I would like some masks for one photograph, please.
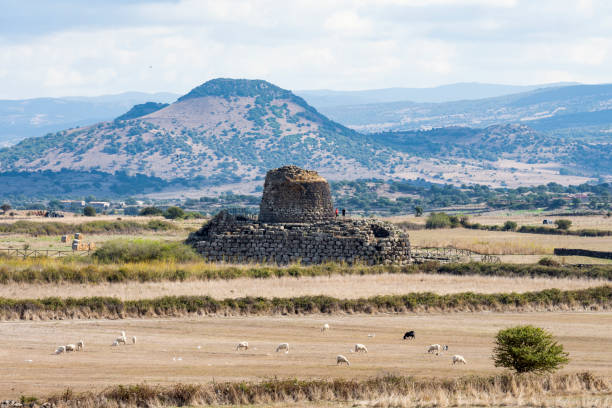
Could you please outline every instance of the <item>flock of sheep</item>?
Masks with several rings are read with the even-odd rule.
[[[55,354],[60,354],[65,352],[82,351],[84,348],[84,341],[80,340],[77,344],[70,344],[57,347]],[[439,356],[442,351],[448,351],[448,345],[432,344],[427,348],[427,353],[434,353]],[[123,330],[120,336],[115,339],[111,346],[117,346],[121,344],[127,345],[127,338],[126,334]],[[363,344],[357,343],[351,352],[360,353],[368,353],[367,347]],[[345,364],[350,367],[349,359],[343,355],[337,355],[336,360],[336,365]],[[284,342],[279,344],[275,351],[289,353],[289,343]],[[468,364],[462,355],[452,355],[452,361],[453,365],[457,363]],[[242,341],[236,345],[236,351],[244,350],[248,350],[250,344],[246,341]],[[415,331],[409,331],[404,334],[403,339],[416,339]],[[326,322],[321,328],[321,333],[330,330],[330,325]],[[136,336],[131,337],[132,344],[136,344]],[[368,336],[373,338],[373,335]]]
[[[448,351],[448,345],[441,346],[440,344],[433,344],[428,347],[427,353],[434,353],[439,356],[442,351]],[[367,348],[364,344],[357,343],[351,352],[360,353],[369,353]],[[343,355],[337,355],[336,360],[336,365],[345,364],[350,367],[349,359]],[[467,364],[467,362],[463,356],[459,355],[452,355],[452,364],[460,363]],[[284,351],[285,353],[289,353],[289,343],[285,342],[278,345],[275,351],[277,352]],[[248,341],[242,341],[236,345],[236,351],[244,350],[248,350],[249,346]],[[404,334],[403,340],[416,338],[414,331],[409,331]],[[330,330],[330,325],[326,322],[321,328],[321,333]],[[368,337],[373,337],[375,336],[369,333]]]
[[[81,351],[84,350],[84,341],[80,340],[78,343],[59,346],[56,349],[55,354],[61,354],[65,352]],[[124,331],[122,331],[120,336],[115,339],[111,346],[117,346],[120,344],[127,344],[127,337]],[[132,344],[136,344],[136,336],[132,336],[131,340]]]

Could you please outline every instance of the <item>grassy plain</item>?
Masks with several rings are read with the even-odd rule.
[[[173,281],[147,282],[131,281],[127,282],[91,284],[73,283],[12,283],[0,285],[0,297],[16,299],[30,298],[112,296],[124,300],[147,299],[164,296],[210,296],[217,299],[251,297],[283,298],[324,295],[338,298],[353,299],[384,295],[401,295],[413,292],[432,292],[440,295],[467,292],[485,293],[528,292],[554,288],[562,290],[571,290],[602,286],[610,281],[599,279],[548,278],[476,276],[457,276],[453,275],[416,273],[416,274],[336,275],[308,277],[272,277],[267,279],[251,278]]]
[[[490,359],[493,338],[498,329],[520,324],[533,324],[551,330],[570,354],[571,362],[562,372],[590,371],[603,376],[612,376],[612,312],[586,313],[548,312],[544,313],[474,313],[443,315],[357,315],[262,317],[227,317],[156,319],[25,322],[4,322],[0,337],[3,347],[0,354],[5,372],[9,373],[0,384],[0,395],[11,397],[22,395],[44,395],[70,387],[75,391],[98,390],[113,384],[163,384],[271,378],[364,378],[385,374],[454,377],[470,374],[485,375],[503,372],[494,367]],[[85,342],[85,352],[60,355],[52,354],[58,345],[76,342],[82,338]],[[109,346],[122,330],[139,338],[136,345],[113,347]],[[449,351],[438,356],[425,353],[431,343],[449,344]],[[467,365],[453,366],[450,359],[453,354],[461,354],[469,361]],[[351,367],[336,366],[335,356],[342,353],[350,359]],[[417,331],[416,341],[402,341],[402,335],[408,328]],[[350,353],[355,343],[364,343],[368,348],[368,354]],[[281,342],[290,342],[290,353],[274,353],[275,347]],[[249,351],[235,352],[236,343],[249,340]],[[324,322],[330,323],[331,331],[322,334],[319,329]]]

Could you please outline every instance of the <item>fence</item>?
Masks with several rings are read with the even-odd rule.
[[[4,248],[0,248],[0,254],[4,254],[8,256],[19,257],[23,258],[34,257],[61,257],[65,256],[76,255],[80,256],[89,254],[91,250],[63,250],[41,249],[26,249]]]
[[[559,256],[579,256],[599,258],[606,259],[612,259],[612,252],[601,251],[597,251],[581,249],[556,248],[554,249],[554,255]]]
[[[469,250],[452,247],[428,248],[423,247],[411,246],[411,256],[418,262],[430,261],[451,262],[471,261],[475,262],[494,263],[501,263],[501,259],[497,256],[477,253]]]

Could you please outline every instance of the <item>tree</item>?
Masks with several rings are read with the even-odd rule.
[[[0,206],[0,207],[3,211],[3,213],[6,213],[12,208],[10,204],[6,203],[5,203]]]
[[[90,206],[85,206],[83,210],[83,215],[86,216],[94,216],[96,215],[96,211],[94,207]]]
[[[449,216],[445,213],[441,212],[442,213],[431,213],[428,217],[426,223],[426,228],[429,229],[447,228],[451,227],[451,221]]]
[[[163,215],[163,211],[162,210],[158,208],[153,206],[149,206],[142,209],[138,214],[141,216],[156,216]]]
[[[415,206],[414,208],[415,216],[417,217],[421,217],[423,214],[423,208],[420,206]]]
[[[185,217],[185,213],[183,209],[179,207],[173,206],[170,207],[169,206],[165,212],[164,212],[163,216],[168,219],[176,219],[183,218]]]
[[[571,227],[572,223],[572,221],[567,219],[559,219],[554,222],[558,229],[563,230],[567,230]]]
[[[516,222],[512,221],[506,221],[503,226],[503,230],[508,231],[514,231],[516,230],[518,226]]]
[[[568,354],[563,350],[563,346],[554,341],[552,334],[541,328],[528,325],[526,326],[518,326],[502,330],[497,333],[492,358],[496,367],[502,367],[513,369],[518,373],[535,372],[551,372],[558,369],[569,361]]]
[[[581,203],[581,200],[579,198],[575,197],[573,197],[571,201],[571,204],[572,208],[576,208],[575,209],[579,207]]]

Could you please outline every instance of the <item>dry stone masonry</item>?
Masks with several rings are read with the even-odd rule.
[[[209,261],[246,262],[265,262],[283,264],[298,262],[305,264],[315,264],[329,261],[372,264],[406,264],[411,262],[409,237],[390,224],[379,220],[337,219],[333,211],[329,184],[315,172],[302,170],[294,166],[287,166],[267,172],[258,221],[240,216],[234,216],[223,210],[198,231],[190,235],[188,242]]]
[[[268,172],[265,180],[262,200],[260,206],[259,220],[266,223],[280,223],[284,222],[297,223],[305,223],[333,219],[335,215],[332,203],[330,188],[326,180],[316,172],[301,169],[295,166],[285,166]]]

